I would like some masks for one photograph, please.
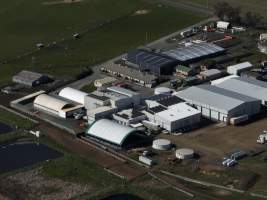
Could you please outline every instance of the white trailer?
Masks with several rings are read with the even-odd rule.
[[[263,131],[263,134],[259,135],[257,141],[257,143],[261,144],[265,144],[267,141],[267,131]]]

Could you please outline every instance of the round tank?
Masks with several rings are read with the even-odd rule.
[[[194,156],[194,150],[185,148],[181,149],[176,150],[176,156],[177,158],[182,160],[189,159],[193,158]]]
[[[154,140],[153,143],[152,148],[158,150],[169,150],[171,147],[171,141],[166,139],[156,139],[158,140]]]
[[[155,88],[154,93],[155,95],[164,94],[171,94],[172,90],[170,88],[164,87],[157,87],[159,88]]]

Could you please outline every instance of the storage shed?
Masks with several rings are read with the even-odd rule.
[[[218,21],[217,23],[217,27],[218,29],[222,29],[226,30],[230,28],[230,23],[228,22],[222,21]]]
[[[15,83],[21,84],[29,87],[33,87],[50,82],[52,79],[49,77],[45,75],[38,73],[24,70],[17,74],[18,75],[13,76],[12,81]]]
[[[113,121],[105,119],[101,119],[92,124],[86,131],[86,134],[92,137],[94,137],[107,142],[120,146],[122,146],[126,139],[132,134],[134,134],[138,132],[136,129],[128,127],[128,126],[121,125]]]
[[[261,108],[261,103],[258,99],[234,92],[214,86],[210,85],[202,85],[200,86],[194,86],[184,90],[176,93],[177,96],[183,99],[195,107],[201,112],[203,116],[214,121],[220,121],[224,122],[229,123],[231,118],[234,117],[245,116],[243,115],[251,116],[260,112]]]
[[[85,99],[85,97],[89,94],[76,89],[68,87],[67,87],[63,89],[59,92],[59,96],[72,101],[80,104],[84,105]]]
[[[65,118],[73,114],[74,111],[82,108],[78,106],[75,106],[66,101],[64,101],[48,95],[46,94],[40,94],[42,95],[37,96],[34,101],[34,107],[35,109],[47,112],[49,114],[55,115],[60,117]]]
[[[234,75],[240,75],[241,72],[246,71],[252,69],[253,65],[249,62],[242,62],[244,63],[235,64],[237,65],[228,66],[227,69],[227,73]]]

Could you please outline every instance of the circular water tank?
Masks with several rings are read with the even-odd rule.
[[[184,149],[180,149],[176,150],[176,156],[178,159],[182,159],[182,160],[186,159],[190,159],[194,157],[194,151],[192,149],[182,148]]]
[[[154,140],[153,143],[152,148],[158,150],[169,150],[171,147],[171,141],[166,139],[156,139],[158,140]]]
[[[154,93],[156,95],[163,94],[167,94],[165,95],[171,94],[172,90],[170,88],[164,87],[157,87],[159,88],[155,88]]]

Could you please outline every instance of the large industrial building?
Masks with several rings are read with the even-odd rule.
[[[201,112],[203,116],[214,121],[220,121],[230,123],[231,118],[239,118],[237,117],[247,118],[251,116],[260,112],[261,108],[261,102],[257,99],[241,94],[224,89],[215,86],[209,85],[203,85],[199,86],[194,86],[184,90],[176,93],[178,97],[183,99],[193,106],[197,108]]]
[[[137,130],[133,128],[119,124],[113,121],[106,119],[101,119],[92,124],[86,131],[86,135],[99,140],[102,141],[118,146],[122,147],[123,146],[129,145],[129,140],[133,139],[141,133]],[[138,140],[134,141],[138,143],[139,143],[143,141],[136,141]]]
[[[231,76],[231,77],[223,79],[224,80],[219,81],[220,79],[218,81],[212,82],[212,84],[217,86],[218,87],[225,89],[241,94],[255,98],[261,101],[263,105],[267,105],[267,83],[265,82],[250,78],[239,77]]]
[[[62,118],[66,118],[71,116],[76,112],[77,112],[81,111],[82,107],[83,106],[76,106],[66,101],[50,96],[46,94],[42,94],[38,96],[37,96],[34,101],[34,108],[38,110],[46,112],[46,113],[54,115]]]
[[[203,43],[195,44],[185,47],[180,47],[176,49],[171,50],[164,52],[164,54],[177,60],[183,63],[187,63],[195,61],[209,57],[219,55],[225,52],[225,49],[216,45],[212,43],[208,43],[204,42]]]
[[[186,128],[190,129],[198,125],[201,120],[201,112],[196,109],[188,105],[184,102],[180,103],[171,104],[166,107],[163,106],[159,104],[157,105],[153,105],[151,104],[152,107],[148,107],[143,113],[147,115],[148,120],[156,125],[160,126],[160,127],[169,131],[170,132],[181,131]]]
[[[174,68],[178,63],[179,62],[175,59],[163,54],[153,52],[140,49],[135,49],[128,52],[127,57],[128,62],[134,63],[134,64],[138,65],[140,70],[143,71],[148,71],[152,74],[158,75],[171,74]]]
[[[51,80],[51,78],[45,75],[38,73],[24,70],[17,74],[18,75],[13,76],[12,81],[15,83],[21,84],[26,86],[29,87],[33,87],[50,82]]]
[[[63,89],[59,92],[58,96],[59,94],[59,96],[72,101],[78,103],[82,105],[84,105],[85,97],[89,94],[84,92],[83,92],[79,90],[68,87],[67,87]]]

